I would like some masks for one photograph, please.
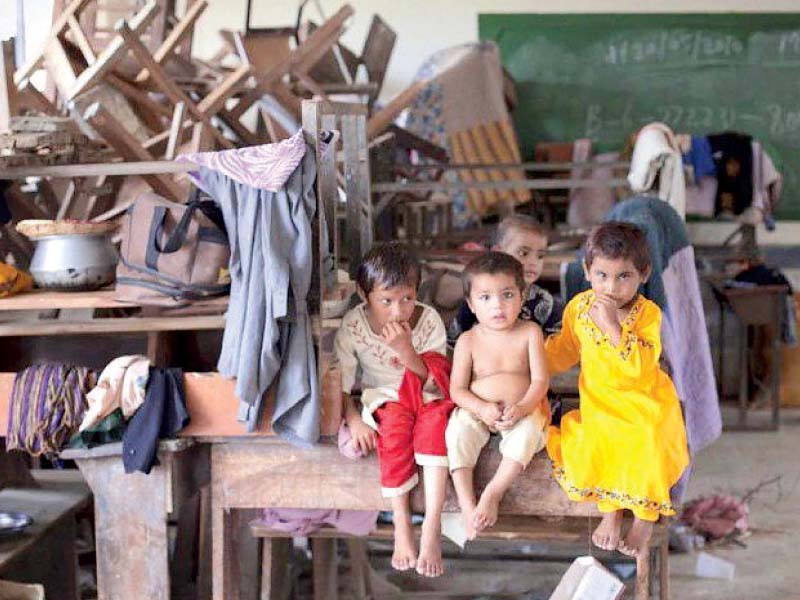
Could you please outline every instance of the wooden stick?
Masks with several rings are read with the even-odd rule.
[[[410,105],[417,97],[427,84],[427,81],[418,81],[401,92],[381,110],[373,114],[368,121],[367,130],[368,141],[384,131],[404,109]]]
[[[93,64],[97,59],[97,58],[91,45],[79,23],[78,20],[74,14],[69,14],[67,17],[67,24],[76,44],[89,65]]]
[[[498,182],[470,183],[465,178],[462,183],[441,181],[398,183],[376,183],[372,185],[372,191],[376,193],[393,192],[416,192],[439,191],[472,190],[502,190],[515,189],[538,190],[564,190],[578,188],[628,188],[628,179],[611,179],[607,180],[589,179],[572,180],[568,179],[538,179]],[[457,149],[454,148],[454,156]]]
[[[12,322],[0,324],[0,337],[21,336],[70,335],[114,334],[119,333],[145,333],[161,331],[202,330],[214,330],[224,328],[224,315],[214,315],[212,316],[154,317],[146,318],[102,318],[85,321],[62,321]]]
[[[131,134],[106,110],[98,103],[94,103],[87,110],[84,117],[113,148],[127,160],[153,161],[153,157],[144,149],[139,141]],[[181,189],[171,178],[160,175],[147,174],[142,176],[154,190],[158,194],[179,202],[183,200],[184,193]]]
[[[165,154],[165,160],[173,160],[177,149],[180,143],[182,128],[186,106],[183,102],[179,102],[175,107]]]
[[[17,115],[19,108],[17,88],[14,82],[14,62],[15,58],[14,45],[14,37],[3,41],[0,45],[0,132],[5,132],[10,130],[10,118]]]

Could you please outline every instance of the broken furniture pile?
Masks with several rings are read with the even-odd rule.
[[[381,133],[414,97],[418,86],[404,92],[380,110],[376,102],[397,36],[379,17],[375,16],[360,57],[338,43],[354,10],[347,4],[318,25],[306,20],[293,29],[221,32],[225,45],[216,60],[206,61],[191,56],[192,29],[208,5],[207,0],[189,1],[183,14],[176,14],[172,0],[101,2],[97,0],[56,1],[51,30],[41,51],[16,69],[13,39],[2,44],[2,82],[0,86],[0,179],[31,178],[6,186],[14,221],[3,226],[0,247],[1,258],[26,268],[30,259],[30,243],[13,233],[13,222],[24,219],[71,219],[102,221],[118,217],[141,192],[150,188],[167,199],[186,201],[190,186],[184,175],[175,178],[164,170],[133,176],[104,173],[103,163],[170,161],[182,152],[239,148],[283,139],[300,128],[302,99],[315,96],[330,104],[342,93],[365,104],[371,136]],[[43,69],[47,81],[42,88],[33,85]]]

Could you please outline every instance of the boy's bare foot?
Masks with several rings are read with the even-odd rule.
[[[617,549],[620,542],[620,532],[623,515],[623,510],[618,510],[611,512],[605,513],[600,523],[592,535],[592,541],[596,547],[606,550],[613,550]]]
[[[403,571],[414,568],[417,554],[415,546],[414,534],[410,524],[400,524],[396,523],[394,534],[394,549],[391,561],[391,564],[394,569]]]
[[[438,519],[434,522],[426,517],[422,525],[419,556],[416,561],[416,570],[418,574],[428,577],[438,577],[444,572],[441,547],[441,525]]]
[[[498,519],[499,504],[502,498],[502,494],[497,494],[487,487],[482,493],[474,513],[473,522],[475,529],[479,532],[494,525]]]
[[[474,525],[474,521],[476,506],[474,505],[462,507],[461,514],[462,521],[465,528],[468,540],[474,540],[477,535],[477,531]]]
[[[652,533],[653,523],[636,518],[624,539],[620,541],[618,548],[620,552],[628,556],[634,557],[638,557],[646,548]]]

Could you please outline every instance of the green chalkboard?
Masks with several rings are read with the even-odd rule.
[[[598,150],[620,149],[627,135],[645,123],[656,120],[668,123],[676,132],[699,134],[732,130],[750,134],[765,145],[786,178],[778,219],[800,219],[800,13],[744,14],[480,14],[479,29],[481,39],[498,43],[504,64],[517,81],[520,104],[514,115],[524,155],[530,157],[534,143],[590,137]]]

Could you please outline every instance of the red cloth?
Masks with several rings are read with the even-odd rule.
[[[383,495],[387,497],[399,496],[411,490],[417,482],[417,464],[447,467],[445,433],[449,417],[454,405],[449,394],[450,364],[446,357],[434,352],[427,352],[421,357],[442,395],[441,399],[423,404],[423,383],[417,374],[406,369],[398,394],[398,402],[386,402],[375,411],[374,416],[378,425],[379,438],[377,446]]]

